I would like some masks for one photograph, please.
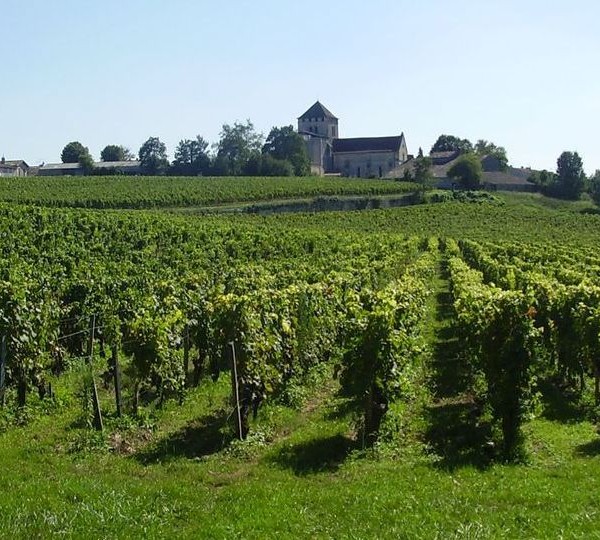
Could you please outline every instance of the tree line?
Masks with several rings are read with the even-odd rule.
[[[245,123],[236,122],[232,125],[223,125],[219,141],[212,145],[200,135],[192,139],[182,139],[175,149],[173,161],[169,161],[166,146],[158,137],[149,137],[140,148],[136,157],[130,149],[120,145],[108,145],[101,151],[101,161],[106,162],[115,162],[139,160],[141,171],[148,175],[198,176],[202,175],[221,176],[303,176],[310,174],[310,162],[303,139],[291,126],[273,127],[266,139],[256,131],[251,121],[247,119]],[[67,144],[62,151],[61,158],[63,163],[80,163],[86,174],[111,174],[111,170],[96,169],[89,149],[80,142],[75,141]]]

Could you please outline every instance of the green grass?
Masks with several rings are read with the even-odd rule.
[[[25,428],[11,430],[0,437],[2,537],[10,538],[52,537],[121,538],[129,537],[264,538],[598,538],[598,480],[600,473],[600,446],[594,427],[586,421],[568,423],[538,419],[528,425],[532,459],[528,466],[495,465],[482,469],[472,463],[448,468],[441,457],[431,452],[397,460],[362,453],[352,439],[352,421],[344,412],[343,402],[324,389],[301,413],[275,408],[263,411],[257,429],[269,435],[223,448],[202,443],[215,439],[210,427],[202,421],[212,407],[217,412],[224,403],[226,385],[207,385],[192,394],[181,409],[169,404],[161,414],[148,449],[143,446],[129,456],[98,449],[69,453],[66,441],[73,437],[71,424],[76,410],[68,407],[61,415],[44,418]]]

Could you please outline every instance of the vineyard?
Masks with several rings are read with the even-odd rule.
[[[593,533],[599,437],[593,432],[600,401],[600,218],[596,215],[509,203],[445,203],[382,211],[271,216],[180,216],[158,212],[100,211],[0,205],[0,448],[0,461],[32,460],[16,477],[0,475],[0,490],[19,494],[0,503],[11,536],[80,535],[93,529],[99,537],[144,531],[152,537],[173,533],[186,522],[184,536],[194,536],[189,514],[206,521],[206,537],[299,537],[474,537],[557,536],[569,526],[574,538]],[[105,178],[97,178],[99,198],[80,199],[73,191],[52,195],[3,191],[3,199],[36,202],[43,206],[152,207],[134,191],[100,190]],[[199,190],[195,204],[227,200],[228,196]],[[588,453],[565,472],[555,468],[572,458],[575,446]],[[586,487],[562,499],[556,493],[575,480]],[[233,197],[272,197],[261,185],[256,192],[234,192]],[[61,473],[44,478],[48,452]],[[175,200],[154,193],[156,206],[175,204]],[[34,492],[40,488],[46,509],[36,508]],[[519,486],[518,504],[510,499],[511,486]],[[146,474],[159,486],[154,492],[145,483]],[[81,481],[78,470],[100,479]],[[277,521],[278,513],[287,516],[287,526]],[[35,477],[27,488],[19,482]]]
[[[0,177],[0,201],[58,207],[72,207],[102,209],[113,208],[127,208],[131,209],[205,206],[248,201],[259,201],[320,196],[402,194],[415,191],[414,184],[388,180],[333,178],[312,178],[174,177],[91,176],[87,177],[29,177],[25,183],[19,178]]]

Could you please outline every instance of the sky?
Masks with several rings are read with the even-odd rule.
[[[25,159],[30,165],[59,161],[62,148],[70,141],[80,140],[97,158],[106,144],[122,144],[136,152],[147,137],[158,136],[172,154],[179,140],[199,136],[216,143],[223,124],[250,119],[265,137],[273,126],[296,125],[297,118],[318,99],[339,118],[341,137],[405,135],[410,153],[427,152],[441,133],[472,140],[487,139],[506,148],[511,165],[555,170],[557,158],[563,150],[579,151],[588,174],[600,168],[600,29],[600,3],[596,0],[419,0],[295,0],[102,0],[0,0],[0,152],[8,159]]]

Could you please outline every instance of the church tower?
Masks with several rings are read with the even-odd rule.
[[[325,107],[318,100],[314,105],[307,110],[303,115],[298,118],[298,132],[305,142],[311,165],[311,173],[318,175],[333,171],[333,141],[339,138],[338,123],[338,119]]]
[[[338,125],[338,119],[325,107],[318,101],[314,105],[307,110],[303,115],[298,118],[298,132],[302,134],[305,133],[331,140],[339,138]]]

